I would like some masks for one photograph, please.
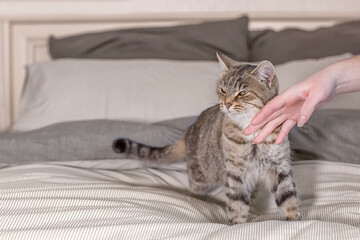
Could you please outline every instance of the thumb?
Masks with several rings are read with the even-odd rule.
[[[298,127],[302,127],[308,120],[313,112],[314,112],[315,108],[317,105],[321,100],[322,99],[320,94],[312,94],[310,93],[303,104],[300,111],[300,115],[298,119]]]

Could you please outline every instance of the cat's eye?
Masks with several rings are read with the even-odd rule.
[[[223,94],[226,94],[226,91],[222,88],[220,88],[220,92]]]
[[[247,92],[245,91],[240,91],[238,94],[238,96],[243,96],[247,94]]]

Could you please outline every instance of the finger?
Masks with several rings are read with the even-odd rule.
[[[243,132],[243,134],[247,136],[255,132],[263,126],[260,125],[252,126],[251,124],[247,126]]]
[[[263,121],[267,118],[273,113],[277,111],[282,108],[285,104],[285,99],[284,95],[278,95],[266,104],[261,110],[253,119],[251,122],[251,123],[253,126],[257,125]]]
[[[303,104],[300,111],[300,115],[298,119],[298,126],[301,127],[306,123],[315,109],[315,108],[320,101],[321,101],[322,97],[320,94],[310,94]]]
[[[243,133],[246,135],[249,135],[263,127],[264,125],[280,116],[282,113],[283,115],[284,110],[282,107],[281,109],[273,113],[267,118],[263,121],[256,125],[250,125],[245,129]]]
[[[286,137],[291,129],[296,123],[296,121],[289,119],[288,120],[284,122],[282,126],[279,134],[275,143],[278,144],[280,144]]]
[[[284,114],[282,115],[281,115],[277,118],[270,122],[262,128],[262,129],[259,134],[255,137],[254,142],[256,144],[257,144],[263,141],[268,135],[272,133],[274,129],[286,120],[286,115]]]

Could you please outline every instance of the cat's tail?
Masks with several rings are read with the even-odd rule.
[[[146,145],[127,139],[116,139],[113,144],[113,151],[117,153],[131,154],[136,156],[139,159],[149,160],[153,162],[166,163],[176,162],[184,160],[186,155],[185,147],[185,143],[183,139],[179,140],[173,144],[163,147],[154,147]]]

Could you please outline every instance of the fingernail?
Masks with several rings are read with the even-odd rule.
[[[250,124],[249,127],[248,125],[244,131],[244,134],[247,135],[249,135],[253,133],[254,132],[254,128],[253,125]]]
[[[303,114],[302,116],[301,114],[300,119],[297,124],[298,127],[302,127],[305,123],[306,122],[306,118]]]
[[[246,135],[250,134],[249,133],[249,127],[248,127],[242,132]]]

